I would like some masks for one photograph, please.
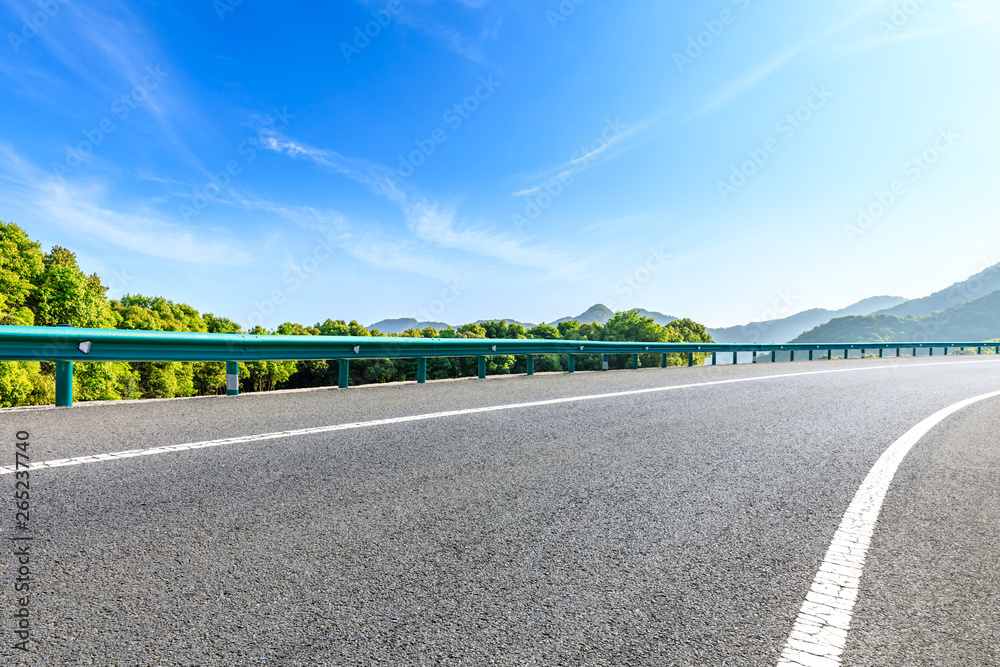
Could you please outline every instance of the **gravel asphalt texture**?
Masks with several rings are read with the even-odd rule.
[[[989,356],[926,359],[826,361],[509,377],[220,397],[0,411],[3,465],[12,465],[16,431],[30,431],[32,461],[38,461],[432,412],[778,374],[784,377],[439,418],[35,471],[31,476],[34,646],[28,657],[12,650],[15,563],[9,552],[0,579],[4,592],[0,664],[71,665],[774,665],[845,508],[881,452],[916,423],[953,402],[1000,389],[1000,362]],[[1000,490],[1000,401],[992,398],[949,417],[911,451],[893,482],[871,549],[844,661],[845,665],[1000,665]],[[6,538],[13,532],[14,507],[8,499],[0,525]],[[0,484],[9,500],[15,478],[3,475]]]

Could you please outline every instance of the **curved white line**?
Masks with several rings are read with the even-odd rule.
[[[841,664],[841,656],[845,645],[867,552],[882,505],[897,468],[913,446],[935,426],[954,413],[970,405],[1000,395],[999,390],[961,401],[931,415],[906,432],[883,453],[864,480],[845,513],[797,617],[795,624],[784,646],[778,667],[834,667]]]

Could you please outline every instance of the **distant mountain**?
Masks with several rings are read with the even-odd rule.
[[[646,317],[651,317],[659,326],[664,326],[680,318],[678,318],[655,311],[648,311],[644,309],[638,309],[638,315]]]
[[[922,298],[910,300],[901,304],[878,311],[886,314],[902,316],[925,315],[945,310],[964,302],[974,300],[1000,290],[1000,264],[995,264],[964,281],[958,282],[944,289]]]
[[[604,325],[614,316],[614,312],[606,306],[602,304],[596,304],[577,316],[570,316],[561,318],[548,323],[552,325],[556,325],[563,322],[572,321],[576,321],[581,324],[595,322]]]
[[[905,302],[905,298],[889,296],[878,296],[865,299],[843,309],[835,311],[819,308],[807,310],[784,318],[759,322],[752,322],[746,325],[721,328],[707,328],[714,341],[720,343],[783,343],[788,342],[806,332],[835,318],[870,314]]]
[[[907,317],[884,313],[862,316],[845,317],[834,319],[801,335],[791,342],[798,343],[853,343],[890,341],[913,342],[971,342],[992,340],[1000,337],[1000,289],[992,293],[933,314]]]
[[[551,322],[552,325],[556,325],[562,322],[571,321],[576,321],[581,324],[595,322],[604,325],[615,315],[614,311],[602,304],[595,304],[583,313],[574,317],[564,317]],[[658,324],[662,326],[674,321],[678,318],[654,311],[649,311],[642,309],[637,309],[640,316],[650,317]]]
[[[438,330],[448,328],[448,324],[440,322],[421,322],[413,318],[400,318],[398,319],[388,319],[377,322],[367,327],[369,330],[376,329],[382,333],[391,334],[401,333],[409,329],[422,329],[428,327],[432,327]]]

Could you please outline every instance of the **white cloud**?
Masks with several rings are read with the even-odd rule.
[[[396,236],[389,238],[375,230],[348,221],[344,215],[337,211],[316,209],[308,206],[287,206],[256,198],[242,198],[237,202],[245,207],[279,215],[301,227],[320,234],[328,242],[355,258],[374,268],[415,274],[442,280],[450,280],[466,272],[468,268],[443,261],[428,251],[424,244]]]
[[[93,184],[87,187],[69,184],[23,160],[7,145],[0,145],[0,192],[12,201],[18,201],[25,212],[53,225],[69,230],[81,236],[95,237],[133,252],[168,260],[194,264],[219,265],[248,265],[252,258],[241,248],[238,241],[229,237],[214,237],[181,224],[167,220],[151,209],[142,208],[129,212],[120,212],[106,203],[108,198],[103,185]]]
[[[585,267],[564,254],[544,245],[525,246],[523,242],[506,234],[498,233],[483,223],[473,225],[458,222],[455,210],[429,200],[414,188],[397,180],[393,172],[384,166],[348,158],[332,150],[316,148],[285,136],[278,132],[270,131],[264,143],[266,148],[296,158],[307,159],[365,185],[374,193],[398,205],[403,213],[407,228],[419,239],[436,246],[493,258],[510,265],[538,268],[554,275],[573,275],[583,271]]]

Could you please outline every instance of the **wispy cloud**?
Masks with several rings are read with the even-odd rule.
[[[684,119],[682,123],[709,113],[727,102],[734,97],[756,86],[765,80],[776,71],[791,61],[802,52],[803,47],[795,47],[779,53],[759,65],[754,69],[743,76],[731,82],[711,100]]]
[[[455,209],[431,200],[412,187],[398,180],[392,171],[382,165],[345,157],[335,151],[313,147],[274,131],[267,134],[263,145],[268,149],[296,158],[306,159],[367,186],[372,192],[396,204],[401,210],[408,230],[417,238],[438,247],[452,249],[493,258],[507,264],[540,269],[555,275],[574,275],[586,269],[581,262],[547,246],[526,246],[521,240],[493,231],[488,224],[458,221]]]
[[[816,35],[800,41],[790,47],[778,52],[743,75],[727,84],[711,99],[681,121],[682,124],[711,112],[743,93],[759,85],[776,72],[828,38],[872,15],[879,9],[881,2],[867,2],[859,9]]]
[[[117,210],[107,203],[107,194],[102,184],[83,186],[67,183],[20,158],[9,145],[0,144],[0,190],[6,198],[20,202],[21,206],[39,219],[82,236],[99,238],[106,242],[140,254],[183,263],[211,265],[249,265],[251,256],[241,248],[239,241],[229,236],[218,237],[166,220],[156,212],[144,207],[128,212]]]
[[[340,212],[305,206],[282,205],[264,199],[252,197],[242,197],[236,202],[248,209],[263,211],[280,216],[299,227],[321,234],[325,240],[355,258],[376,269],[409,273],[442,280],[449,280],[468,271],[469,267],[463,267],[443,260],[428,251],[425,245],[413,240],[401,239],[396,235],[388,237],[371,227],[351,222]]]
[[[573,177],[584,170],[625,154],[648,141],[655,133],[651,132],[673,113],[674,106],[654,114],[639,123],[627,124],[617,120],[608,119],[600,132],[591,140],[583,144],[564,162],[531,174],[522,174],[515,176],[519,181],[541,180],[543,183],[552,179]],[[515,197],[529,196],[542,190],[543,184],[536,184],[511,193]],[[608,128],[612,130],[608,136]]]

